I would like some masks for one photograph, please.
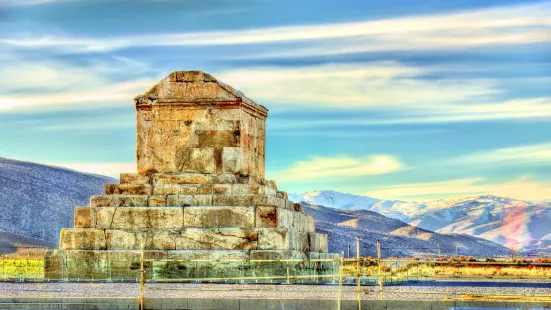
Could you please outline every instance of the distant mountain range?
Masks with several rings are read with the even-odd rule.
[[[381,240],[381,253],[383,257],[412,257],[437,256],[439,245],[441,254],[451,256],[455,254],[469,256],[489,257],[510,255],[511,251],[507,248],[491,241],[462,234],[442,234],[415,227],[396,219],[393,219],[372,211],[362,210],[344,210],[303,203],[303,211],[313,216],[316,220],[316,231],[328,234],[329,246],[329,251],[335,253],[343,251],[348,255],[348,243],[351,245],[351,256],[355,255],[356,248],[355,241],[356,236],[360,236],[360,255],[376,257],[377,253],[376,241]]]
[[[67,169],[8,159],[0,157],[0,230],[19,234],[48,241],[57,244],[61,227],[73,227],[73,208],[78,205],[88,205],[90,196],[103,193],[105,183],[116,183],[116,179],[97,175],[82,173]]]
[[[331,252],[341,252],[351,241],[353,248],[356,234],[362,236],[362,255],[376,255],[375,241],[381,239],[386,256],[407,256],[436,253],[439,243],[442,254],[454,254],[457,246],[458,252],[477,256],[508,255],[511,251],[493,242],[475,238],[480,237],[511,247],[526,242],[526,236],[531,236],[529,247],[540,249],[549,248],[550,234],[550,213],[551,207],[549,203],[529,203],[506,198],[483,196],[460,200],[445,200],[428,203],[423,203],[381,200],[331,191],[318,191],[289,196],[291,200],[305,202],[304,211],[313,215],[317,221],[316,226],[319,231],[328,233]],[[19,246],[53,247],[57,244],[60,228],[73,226],[73,211],[75,206],[88,205],[90,196],[103,193],[104,184],[118,182],[112,178],[73,171],[68,169],[0,158],[0,233],[0,245],[10,251]]]
[[[314,191],[297,194],[289,194],[289,198],[296,202],[302,202],[314,205],[321,205],[332,208],[348,210],[364,210],[373,211],[389,217],[403,221],[416,227],[441,233],[448,233],[465,234],[481,238],[498,243],[516,251],[526,253],[551,252],[551,202],[531,202],[501,197],[487,195],[457,199],[444,199],[424,203],[393,200],[379,200],[371,197],[348,194],[328,190],[326,191]]]

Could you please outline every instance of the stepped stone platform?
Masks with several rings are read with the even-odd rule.
[[[120,184],[106,184],[104,195],[91,197],[89,206],[76,206],[74,213],[74,227],[61,230],[59,250],[48,252],[45,261],[46,278],[94,278],[111,277],[135,277],[138,271],[136,267],[143,246],[146,259],[158,260],[157,268],[148,271],[150,277],[182,278],[199,276],[201,267],[213,276],[266,276],[280,271],[277,265],[210,264],[196,265],[169,262],[169,260],[236,260],[240,261],[333,258],[338,255],[328,253],[327,235],[315,233],[315,222],[312,216],[302,213],[301,205],[289,201],[286,192],[278,190],[275,181],[264,180],[265,144],[265,121],[268,110],[227,85],[200,71],[178,71],[172,73],[149,90],[135,99],[137,114],[137,173],[124,173],[120,175]],[[298,263],[291,266],[294,273],[333,272],[328,264],[321,263],[307,264]]]

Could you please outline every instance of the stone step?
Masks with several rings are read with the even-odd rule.
[[[105,194],[108,195],[148,195],[152,194],[153,189],[152,185],[146,184],[105,184]]]
[[[285,260],[330,259],[338,259],[338,255],[323,253],[305,253],[293,250],[157,250],[144,251],[144,259],[153,261],[153,266],[146,263],[146,275],[148,279],[152,277],[152,272],[161,279],[171,278],[206,277],[236,277],[243,276],[242,272],[247,271],[246,276],[254,276],[285,275],[289,266],[292,275],[301,272],[308,274],[320,274],[320,263],[316,262],[307,263],[301,262],[247,262],[251,260]],[[107,279],[110,275],[111,279],[122,278],[139,278],[139,272],[140,250],[128,250],[124,251],[114,250],[99,251],[89,250],[68,250],[64,251],[49,251],[47,255],[51,258],[45,266],[45,278],[58,279],[62,269],[69,278],[84,278]],[[339,274],[337,269],[325,273],[328,274]],[[338,267],[337,263],[327,262],[328,266]],[[248,264],[253,267],[243,269],[242,266]],[[201,260],[204,262],[188,262],[191,260]],[[61,263],[66,261],[66,265],[62,267]],[[209,274],[204,274],[207,269]]]
[[[250,175],[246,176],[225,173],[219,174],[207,174],[193,173],[171,174],[156,173],[152,174],[122,173],[120,175],[120,184],[132,184],[136,185],[149,184],[153,185],[172,184],[243,184],[267,186],[277,191],[277,187],[275,181],[262,179],[258,177]]]
[[[300,204],[296,204],[291,201],[269,195],[237,194],[213,194],[189,194],[187,195],[114,195],[92,196],[90,202],[90,207],[123,207],[140,206],[144,207],[149,206],[176,206],[180,207],[187,206],[271,206],[296,211],[301,210]]]
[[[262,228],[247,229],[243,228],[197,228],[175,229],[127,230],[81,228],[63,229],[61,233],[61,250],[140,250],[143,244],[145,250],[299,250],[303,252],[308,252],[310,247],[308,233],[299,233],[296,229]]]
[[[150,229],[207,228],[226,227],[249,228],[292,228],[302,232],[309,233],[315,231],[315,221],[311,215],[279,208],[267,206],[248,207],[236,206],[189,206],[185,207],[75,207],[75,228],[124,229]]]
[[[276,190],[268,186],[251,184],[157,184],[153,185],[147,184],[108,184],[105,188],[105,195],[199,195],[212,194],[235,195],[261,195],[272,196],[287,200],[287,193]]]

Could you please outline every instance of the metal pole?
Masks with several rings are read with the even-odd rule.
[[[144,244],[142,240],[140,259],[140,310],[144,310],[144,286],[145,282],[144,275]]]
[[[351,248],[349,241],[348,243],[347,258],[350,258],[350,246]]]
[[[380,294],[380,299],[383,300],[384,298],[383,286],[382,275],[382,266],[380,240],[377,240],[377,244],[378,260],[378,272],[379,276],[378,278]]]
[[[344,255],[344,251],[342,251],[341,254],[339,270],[339,281],[338,300],[338,310],[341,310],[341,303],[342,291],[343,273]]]
[[[287,275],[287,282],[285,283],[290,284],[290,277],[289,279],[290,273],[289,262],[287,262],[287,268],[286,266],[287,271],[286,269]]]
[[[361,310],[361,281],[360,260],[360,237],[356,235],[356,259],[357,279],[357,292],[358,310]]]

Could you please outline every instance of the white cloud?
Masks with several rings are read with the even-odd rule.
[[[360,158],[355,158],[347,156],[331,157],[313,157],[306,161],[300,161],[293,164],[290,168],[273,173],[271,177],[278,181],[285,182],[293,182],[309,180],[318,180],[321,178],[331,178],[329,179],[382,174],[390,173],[404,169],[404,165],[395,157],[388,155],[371,155]]]
[[[288,42],[311,44],[309,46],[297,46],[291,49],[275,51],[267,49],[265,54],[258,54],[262,57],[306,56],[330,54],[341,54],[372,51],[433,49],[465,48],[486,45],[519,44],[550,41],[549,30],[551,22],[548,17],[551,11],[551,3],[546,2],[538,4],[496,7],[483,10],[468,11],[410,17],[391,18],[381,20],[301,26],[291,26],[223,31],[160,34],[104,38],[82,38],[67,36],[45,36],[37,38],[3,38],[0,42],[17,46],[30,48],[55,47],[76,51],[107,51],[130,47],[151,46],[187,46],[210,45],[261,44]],[[245,55],[249,58],[254,55]]]
[[[383,118],[359,118],[355,117],[344,120],[302,120],[298,122],[285,120],[273,125],[280,128],[334,125],[375,125],[413,123],[433,123],[475,121],[499,119],[545,118],[551,116],[551,97],[502,100],[497,98],[507,91],[500,88],[498,80],[486,79],[457,79],[453,78],[427,79],[422,76],[440,69],[409,66],[394,62],[387,62],[340,64],[329,64],[288,68],[264,67],[231,70],[215,74],[219,79],[239,89],[258,102],[267,102],[293,106],[299,105],[320,106],[339,109],[348,108],[369,108],[373,111],[392,112]]]
[[[155,80],[143,79],[134,81],[117,83],[113,85],[90,89],[83,87],[82,90],[78,89],[74,89],[67,92],[53,93],[55,94],[18,95],[0,96],[0,112],[4,110],[15,110],[19,109],[64,106],[78,106],[81,104],[88,103],[96,107],[111,105],[115,102],[123,102],[131,105],[133,98],[155,84]]]
[[[446,197],[457,197],[481,195],[492,195],[508,197],[525,200],[543,200],[551,198],[551,182],[537,182],[533,180],[531,176],[521,176],[516,179],[508,182],[496,183],[492,183],[482,177],[457,179],[434,182],[408,183],[382,187],[366,191],[361,194],[382,199],[400,199],[405,200],[428,201],[439,198]]]
[[[105,163],[100,162],[96,163],[45,163],[53,166],[63,167],[77,171],[95,174],[113,177],[118,179],[121,173],[136,173],[136,163],[115,162],[117,163]]]
[[[295,104],[311,104],[335,107],[358,107],[381,106],[387,107],[408,105],[412,109],[418,109],[429,106],[437,107],[439,103],[463,101],[495,95],[501,92],[491,80],[478,80],[476,84],[466,80],[447,79],[433,80],[423,80],[420,76],[428,71],[420,67],[408,66],[392,61],[386,62],[341,64],[329,64],[288,68],[274,67],[263,67],[229,70],[216,74],[217,78],[239,89],[252,98],[258,101],[266,101]]]
[[[0,0],[0,5],[18,6],[35,5],[45,4],[49,3],[60,2],[60,0]]]
[[[546,164],[551,164],[551,143],[543,143],[541,144],[503,148],[487,152],[476,153],[456,159],[459,162],[476,163],[489,162],[493,163],[498,162],[521,163],[534,163],[539,165]]]
[[[145,73],[157,75],[147,64],[123,57],[117,57],[99,62],[76,65],[65,62],[49,60],[30,60],[10,52],[2,56],[3,74],[6,78],[2,80],[2,89],[0,89],[0,112],[4,111],[57,106],[72,107],[79,107],[85,103],[95,107],[110,105],[116,102],[132,103],[132,99],[137,95],[144,92],[159,80],[155,78],[140,78]]]

